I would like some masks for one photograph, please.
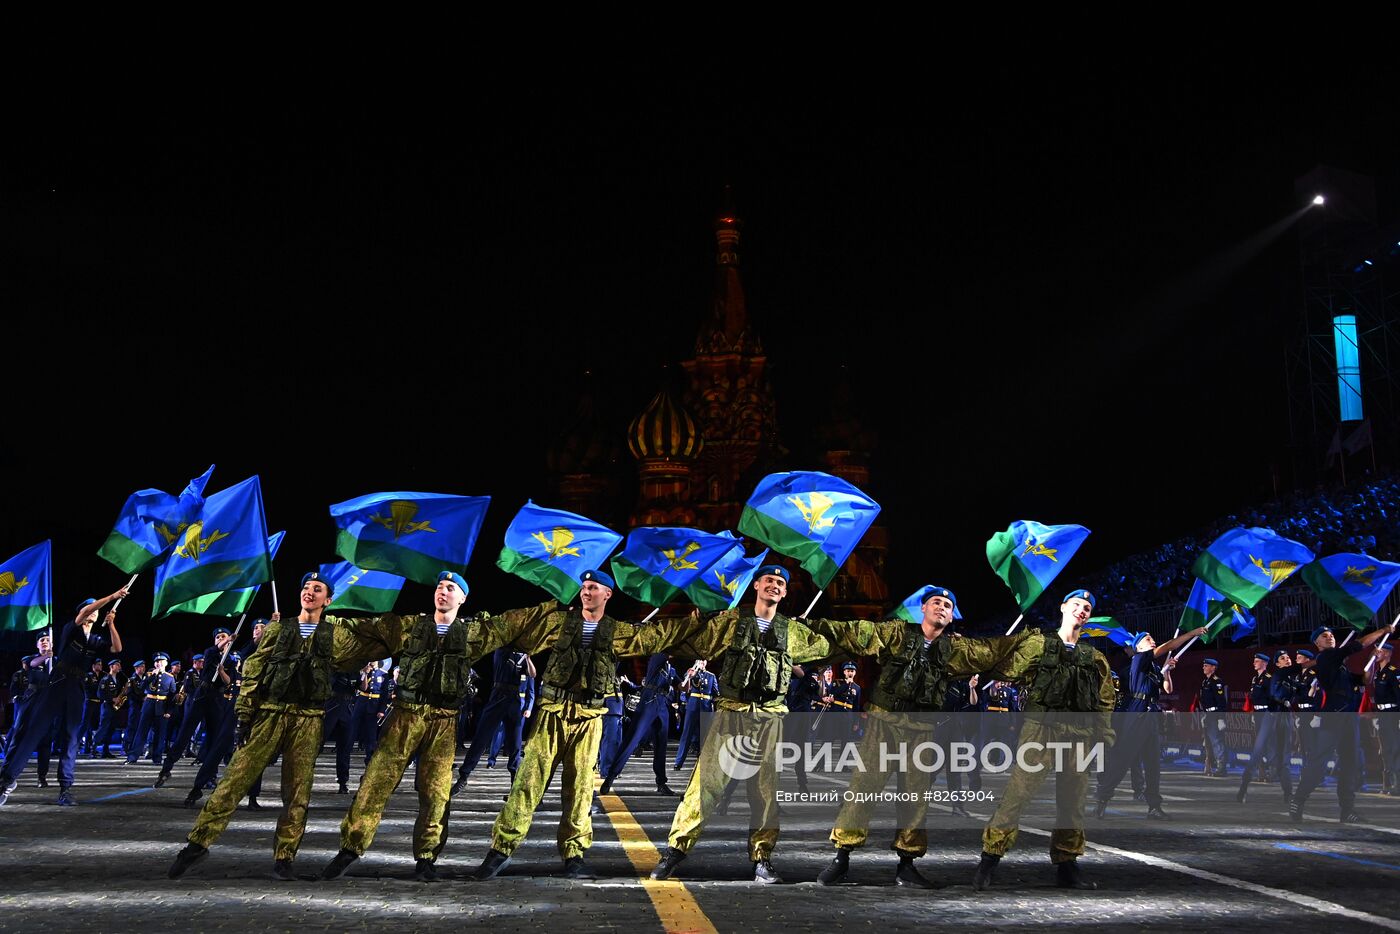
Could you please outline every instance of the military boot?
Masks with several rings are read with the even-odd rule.
[[[677,867],[686,857],[686,853],[675,848],[668,847],[657,865],[650,874],[651,879],[661,881],[670,879]]]
[[[901,854],[895,877],[895,885],[900,886],[924,889],[935,889],[943,887],[921,875],[914,863],[914,857],[907,854]]]
[[[844,880],[849,870],[850,847],[838,847],[830,864],[818,874],[817,880],[820,884],[829,886],[837,884]]]
[[[1057,885],[1060,887],[1087,890],[1092,890],[1099,888],[1096,883],[1084,879],[1081,874],[1076,859],[1072,859],[1067,861],[1057,864]]]
[[[492,849],[475,872],[471,874],[471,878],[476,881],[487,881],[495,878],[510,862],[510,856],[499,851]]]
[[[347,849],[341,849],[333,859],[323,869],[319,877],[323,881],[335,880],[343,876],[351,865],[360,857],[352,851]]]
[[[999,855],[983,852],[973,882],[973,889],[979,891],[986,890],[994,883],[995,871],[1002,857]]]
[[[167,873],[168,879],[177,879],[184,875],[189,869],[208,855],[208,849],[197,844],[189,843],[180,850]]]

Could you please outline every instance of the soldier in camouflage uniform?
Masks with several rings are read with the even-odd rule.
[[[373,637],[360,635],[351,621],[322,615],[333,595],[329,585],[315,570],[303,577],[300,598],[301,610],[297,620],[283,624],[276,613],[245,665],[235,712],[240,746],[223,778],[203,808],[183,848],[168,871],[169,878],[178,878],[205,855],[227,826],[238,802],[277,755],[282,755],[282,788],[284,807],[276,824],[274,877],[293,881],[292,863],[303,835],[314,776],[314,764],[321,745],[325,701],[329,698],[331,671],[358,668],[368,660],[391,655],[390,648]]]
[[[397,697],[351,807],[341,825],[341,850],[321,872],[322,880],[338,879],[371,845],[388,799],[403,777],[410,760],[417,755],[416,786],[419,798],[419,814],[414,829],[415,879],[428,882],[437,878],[435,863],[447,841],[456,723],[460,701],[470,682],[471,665],[480,655],[482,621],[458,615],[469,591],[465,579],[452,571],[441,572],[434,594],[434,615],[388,616],[354,622],[358,630],[382,640],[396,654],[401,653]]]
[[[616,692],[618,658],[650,655],[667,650],[689,637],[703,625],[698,618],[659,621],[643,626],[618,621],[606,615],[606,605],[613,592],[613,580],[603,571],[593,570],[581,574],[580,609],[564,608],[553,600],[534,608],[511,611],[492,620],[481,654],[505,644],[533,656],[553,646],[552,656],[543,674],[535,712],[536,723],[508,799],[492,829],[492,848],[472,878],[481,881],[492,879],[502,870],[525,837],[555,767],[562,763],[561,818],[557,836],[558,850],[564,861],[564,878],[594,878],[582,860],[593,839],[590,811],[593,769],[598,756],[606,699]]]
[[[773,883],[782,881],[770,861],[778,836],[776,748],[781,739],[792,665],[829,657],[833,651],[830,641],[814,629],[815,624],[787,618],[776,610],[787,591],[789,572],[779,565],[763,565],[755,573],[756,602],[752,608],[720,612],[689,641],[675,649],[676,656],[717,659],[719,697],[716,714],[671,827],[668,848],[650,878],[668,880],[699,838],[707,818],[713,812],[735,769],[746,772],[751,819],[749,850],[756,882]],[[756,750],[759,762],[735,760],[735,750]]]
[[[819,883],[834,886],[848,875],[850,850],[865,845],[874,798],[888,784],[891,768],[881,749],[911,748],[928,740],[932,724],[927,714],[943,709],[950,681],[982,671],[988,655],[979,640],[953,637],[949,631],[957,603],[952,590],[929,585],[922,599],[923,618],[917,626],[898,620],[877,623],[863,622],[854,625],[818,620],[809,624],[812,630],[851,655],[876,656],[881,666],[881,675],[870,697],[866,732],[858,753],[867,769],[854,771],[829,839],[838,848],[831,864],[818,875]],[[912,863],[927,852],[927,832],[924,827],[927,808],[926,794],[934,776],[924,769],[910,768],[895,772],[898,794],[914,796],[914,801],[899,803],[899,827],[892,846],[900,858],[894,884],[922,888],[937,888]]]
[[[1020,754],[999,806],[984,831],[982,858],[974,879],[974,889],[983,891],[993,883],[995,870],[1002,857],[1015,845],[1021,812],[1055,764],[1056,751],[1048,747],[1049,742],[1101,742],[1110,747],[1114,737],[1111,718],[1116,697],[1107,661],[1099,652],[1080,640],[1080,630],[1092,614],[1096,600],[1090,592],[1081,589],[1070,592],[1061,603],[1062,620],[1058,632],[1030,631],[1011,636],[979,640],[972,661],[973,668],[992,672],[995,679],[1023,681],[1028,687],[1024,708],[1027,715],[1019,740],[1022,745],[1041,743],[1040,752],[1026,751],[1024,764]],[[1050,857],[1057,870],[1057,885],[1077,889],[1097,889],[1097,884],[1082,879],[1076,859],[1084,853],[1083,804],[1089,781],[1087,771],[1071,770],[1056,773],[1057,826],[1051,833]],[[1096,713],[1085,725],[1046,722],[1045,712]]]

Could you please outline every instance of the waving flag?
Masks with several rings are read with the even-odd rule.
[[[743,509],[738,530],[782,554],[795,558],[821,589],[830,583],[879,513],[881,507],[856,487],[839,478],[820,472],[787,472],[770,474],[759,483]]]
[[[1021,610],[1026,611],[1057,576],[1091,533],[1088,529],[1078,525],[1046,525],[1030,520],[1017,520],[1004,532],[996,533],[986,544],[986,554],[992,568],[1011,590]]]
[[[52,599],[51,542],[47,540],[21,552],[0,564],[0,631],[11,630],[21,632],[37,630],[52,625]]]
[[[925,585],[905,599],[892,615],[909,623],[921,623],[923,618],[923,603],[929,592],[935,589],[934,585]],[[953,620],[959,620],[964,619],[959,608],[955,603],[953,610]]]
[[[320,565],[319,571],[331,586],[333,597],[328,609],[345,611],[356,610],[373,613],[386,613],[392,611],[406,578],[379,571],[361,569],[348,562]]]
[[[1124,647],[1132,647],[1136,634],[1123,629],[1113,617],[1091,617],[1080,631],[1081,636],[1088,637],[1106,637],[1115,644]]]
[[[1314,554],[1302,544],[1282,537],[1267,528],[1237,528],[1224,533],[1200,555],[1193,568],[1194,575],[1234,602],[1251,609],[1267,594],[1279,586],[1300,568],[1313,560]]]
[[[769,553],[767,548],[753,558],[745,557],[745,550],[742,544],[736,544],[716,562],[712,564],[682,589],[697,607],[705,611],[732,609],[743,599],[758,567],[763,564]]]
[[[156,594],[151,615],[160,616],[176,606],[202,595],[250,587],[271,580],[272,566],[259,479],[257,475],[207,498],[199,518],[186,528],[166,562],[157,568],[155,578]]]
[[[505,545],[497,562],[500,568],[539,586],[565,604],[574,599],[581,587],[580,576],[586,571],[602,568],[613,551],[622,540],[622,536],[587,518],[564,511],[544,508],[527,501],[505,532]]]
[[[684,527],[637,527],[628,532],[622,552],[611,559],[613,575],[620,590],[642,603],[655,607],[668,603],[688,585],[738,544],[738,539],[732,532],[710,533]]]
[[[178,498],[157,489],[140,490],[129,496],[111,532],[97,554],[128,574],[137,574],[155,567],[178,541],[191,522],[197,520],[204,503],[203,491],[214,469],[212,464],[204,474],[191,480]]]
[[[1315,592],[1320,599],[1358,630],[1364,629],[1384,603],[1400,579],[1400,564],[1381,561],[1363,554],[1341,553],[1323,558],[1302,568],[1301,575],[1306,584]]]
[[[1179,629],[1185,631],[1209,625],[1207,633],[1202,637],[1202,641],[1211,641],[1231,626],[1238,627],[1232,637],[1235,642],[1253,632],[1256,626],[1255,618],[1243,607],[1203,581],[1198,579],[1195,583],[1179,621]]]
[[[213,616],[230,617],[239,615],[245,612],[257,594],[260,585],[256,586],[205,594],[165,610],[160,616],[165,616],[179,612]],[[271,558],[275,557],[285,536],[285,531],[279,531],[268,538],[268,551]]]
[[[412,492],[391,492],[366,495],[331,506],[330,513],[339,530],[335,552],[341,557],[362,568],[389,572],[434,587],[441,572],[448,569],[464,576],[491,498]]]

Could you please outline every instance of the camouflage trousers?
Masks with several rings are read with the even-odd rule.
[[[562,702],[547,701],[536,705],[534,731],[527,744],[509,796],[492,829],[492,848],[507,855],[513,853],[526,836],[556,766],[562,764],[561,816],[557,834],[558,851],[563,859],[582,855],[593,843],[593,828],[589,813],[594,785],[593,768],[597,760],[603,722],[604,709],[583,707],[570,701]]]
[[[417,754],[416,778],[419,806],[413,841],[415,859],[436,860],[447,842],[454,753],[457,710],[398,701],[383,727],[376,750],[349,810],[341,825],[341,847],[361,856],[370,847],[389,798],[404,776],[409,761]]]
[[[239,801],[262,775],[273,759],[280,754],[282,758],[281,788],[284,806],[276,825],[274,859],[294,859],[304,832],[314,777],[314,765],[322,740],[322,710],[313,708],[288,707],[260,710],[254,714],[248,742],[236,751],[222,779],[206,803],[188,837],[189,842],[209,848],[226,829]]]
[[[920,723],[900,714],[888,712],[875,705],[869,705],[865,735],[859,747],[859,755],[867,770],[852,772],[845,802],[839,811],[830,835],[831,842],[839,847],[853,848],[863,846],[867,839],[871,812],[875,806],[874,796],[883,791],[890,778],[890,764],[883,761],[881,747],[895,751],[902,743],[908,750],[929,740],[928,714],[924,714],[925,722]],[[918,768],[895,770],[896,787],[901,799],[897,806],[897,830],[892,849],[914,857],[922,857],[927,851],[927,832],[924,826],[928,806],[924,796],[932,784],[932,773]],[[906,794],[917,800],[904,802]]]
[[[1025,750],[1024,758],[1034,771],[1023,768],[1019,757],[997,808],[983,833],[983,852],[1003,856],[1015,845],[1022,810],[1033,800],[1042,782],[1054,769],[1057,753],[1045,746],[1051,741],[1076,739],[1048,731],[1044,726],[1028,720],[1023,726],[1019,739],[1020,744],[1040,743],[1040,750]],[[1053,864],[1075,859],[1085,852],[1084,801],[1089,785],[1089,772],[1070,770],[1056,772],[1056,825],[1051,834],[1049,855]]]
[[[766,860],[771,856],[779,835],[777,792],[776,748],[782,737],[782,725],[785,708],[761,709],[746,706],[739,710],[723,707],[716,711],[714,721],[707,734],[687,788],[674,816],[668,839],[670,847],[689,853],[700,837],[705,823],[731,780],[745,780],[750,811],[749,853],[752,861]]]

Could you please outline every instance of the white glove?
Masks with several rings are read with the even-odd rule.
[[[1223,731],[1226,727],[1226,721],[1222,718],[1217,719],[1217,729]]]
[[[1309,726],[1314,729],[1320,728],[1322,721],[1320,715],[1314,715],[1309,722]]]

